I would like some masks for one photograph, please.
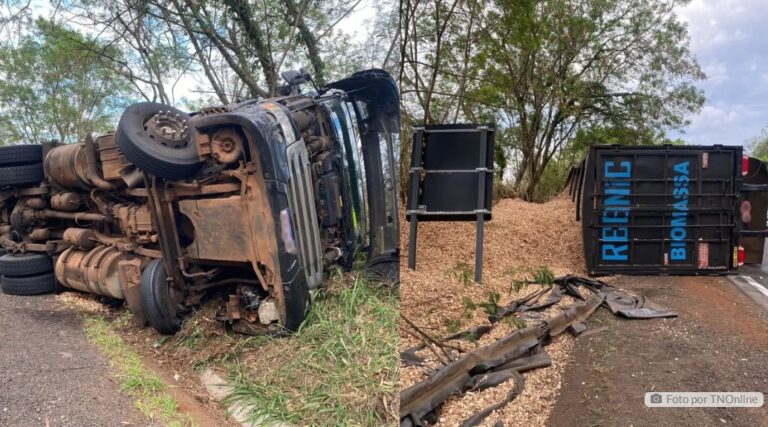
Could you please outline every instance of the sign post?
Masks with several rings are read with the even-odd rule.
[[[491,219],[493,168],[494,130],[492,126],[471,124],[431,125],[417,128],[414,133],[409,180],[409,193],[406,216],[410,223],[408,265],[410,269],[416,269],[416,247],[419,221],[476,221],[476,231],[475,282],[480,283],[482,279],[483,257],[484,222]]]

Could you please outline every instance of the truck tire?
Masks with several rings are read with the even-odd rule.
[[[56,288],[54,272],[45,274],[32,276],[18,277],[2,276],[2,280],[0,287],[3,293],[11,295],[36,295],[54,292]]]
[[[121,117],[116,131],[115,140],[117,145],[124,156],[138,168],[152,175],[171,180],[177,180],[192,177],[198,170],[201,164],[199,160],[196,145],[188,137],[188,133],[185,128],[187,121],[191,118],[186,113],[166,105],[148,102],[133,104],[125,110]]]
[[[167,280],[167,273],[161,259],[155,259],[148,264],[142,273],[140,288],[140,298],[144,314],[150,325],[160,333],[166,335],[172,335],[179,331],[181,327],[183,319],[177,308],[177,303],[173,299],[171,293],[170,285]]]
[[[35,253],[27,253],[19,256],[11,254],[7,254],[0,256],[0,275],[11,277],[20,277],[36,275],[51,272],[53,269],[53,262],[51,257],[47,254]]]
[[[42,163],[35,163],[35,164],[12,166],[8,166],[0,167],[0,186],[28,185],[33,184],[40,184],[44,179]]]
[[[16,165],[34,163],[42,163],[43,161],[42,146],[38,144],[32,145],[19,145],[0,147],[0,166]]]

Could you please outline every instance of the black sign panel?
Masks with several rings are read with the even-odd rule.
[[[406,218],[411,222],[409,244],[409,268],[415,269],[416,240],[418,221],[477,221],[476,245],[475,281],[480,283],[482,275],[482,262],[483,222],[491,219],[493,172],[494,130],[491,126],[471,124],[453,124],[451,125],[431,125],[416,129],[413,139],[408,201],[407,205]]]
[[[485,220],[491,220],[493,169],[494,133],[493,127],[473,124],[454,124],[452,125],[431,125],[417,129],[414,135],[411,168],[411,178],[408,204],[407,219],[411,222],[413,215],[418,215],[420,221],[475,221],[478,213],[482,213]]]

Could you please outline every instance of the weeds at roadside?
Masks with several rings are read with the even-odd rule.
[[[553,285],[555,277],[553,273],[548,266],[541,266],[533,273],[533,279],[535,283],[543,285]]]
[[[472,319],[474,316],[474,312],[477,308],[477,306],[474,302],[470,297],[465,296],[462,298],[463,312],[463,316],[468,319]]]
[[[378,287],[362,278],[336,277],[333,283],[317,296],[308,318],[296,333],[288,337],[270,340],[270,345],[261,347],[240,356],[230,370],[230,380],[234,392],[224,401],[229,404],[237,403],[252,410],[250,421],[267,424],[283,421],[305,425],[380,425],[392,423],[397,419],[397,394],[399,390],[398,363],[398,296],[390,289]]]
[[[463,261],[458,261],[454,267],[450,271],[450,275],[460,283],[466,287],[470,286],[474,281],[474,274],[471,267],[467,262]]]
[[[190,426],[194,423],[188,416],[178,412],[178,406],[175,400],[164,390],[165,386],[160,378],[146,370],[139,355],[114,331],[114,327],[111,322],[123,324],[128,315],[119,315],[113,320],[107,320],[103,315],[84,314],[84,322],[86,334],[89,338],[109,360],[110,365],[116,370],[116,376],[121,382],[121,389],[136,398],[135,405],[142,413],[151,419],[159,421],[168,426],[173,427]]]
[[[111,330],[112,335],[125,340],[125,346],[145,345],[191,371],[199,371],[211,366],[228,370],[230,384],[234,391],[223,403],[228,404],[239,402],[242,406],[255,409],[250,419],[266,425],[283,421],[301,425],[381,425],[394,423],[397,418],[399,382],[398,371],[399,311],[397,290],[348,274],[332,274],[324,289],[314,297],[312,311],[298,332],[287,337],[247,336],[230,332],[214,319],[219,302],[204,305],[186,319],[181,331],[172,337],[160,337],[150,332],[134,335],[135,329],[128,311],[112,311],[83,313],[87,318],[99,319],[101,326],[110,328],[98,331],[97,336]],[[174,407],[175,401],[163,399],[162,383],[138,376],[128,381],[127,393],[142,397],[136,406],[144,412],[153,411],[155,420],[163,419],[160,413]],[[158,423],[174,426],[185,426],[192,422],[172,421]],[[159,398],[154,398],[150,390],[157,390]]]
[[[523,329],[527,327],[527,323],[526,320],[515,316],[509,316],[504,319],[508,326],[515,329]]]
[[[446,329],[449,334],[453,334],[459,332],[464,325],[464,321],[460,318],[443,318],[443,324],[446,328]]]
[[[510,295],[519,293],[522,289],[525,289],[528,285],[535,284],[551,287],[554,283],[555,275],[548,266],[540,266],[536,269],[525,268],[521,269],[515,267],[511,267],[505,270],[503,275],[513,277],[508,290],[508,294]],[[528,274],[530,278],[519,279],[513,278],[519,273],[523,273],[523,272]]]
[[[498,304],[501,297],[499,292],[492,291],[488,293],[488,297],[487,301],[482,302],[476,305],[483,307],[486,314],[490,316],[494,316],[498,315],[501,311],[502,307]]]

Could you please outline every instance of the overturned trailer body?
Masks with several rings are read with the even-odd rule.
[[[752,209],[749,198],[757,199],[765,194],[762,187],[743,183],[743,173],[749,168],[740,146],[608,146],[596,145],[591,147],[583,163],[572,170],[568,181],[571,196],[577,203],[577,218],[582,221],[585,260],[590,274],[645,274],[700,275],[734,274],[745,258],[740,242],[748,235],[764,236],[766,214]],[[760,231],[746,231],[744,225],[753,219],[763,222]]]
[[[231,321],[248,323],[247,331],[297,329],[309,311],[311,290],[320,287],[326,270],[335,266],[348,269],[363,255],[370,271],[396,281],[398,272],[397,150],[399,126],[399,98],[394,80],[383,70],[367,70],[304,95],[298,84],[283,87],[284,96],[206,108],[191,115],[156,103],[137,103],[123,112],[116,132],[72,144],[51,143],[0,148],[0,244],[7,253],[0,258],[3,292],[17,294],[32,294],[53,291],[58,285],[125,301],[139,323],[148,322],[159,331],[168,335],[177,331],[185,314],[212,288],[230,295],[224,317]]]

